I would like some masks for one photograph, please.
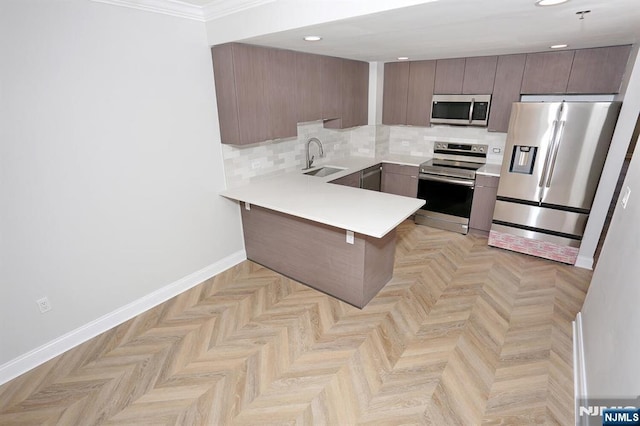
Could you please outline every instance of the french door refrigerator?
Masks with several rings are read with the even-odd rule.
[[[535,103],[513,103],[499,184],[498,193],[489,239],[490,245],[575,265],[581,241],[608,150],[621,105],[619,102],[553,102]]]

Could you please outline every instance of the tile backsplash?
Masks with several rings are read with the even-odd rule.
[[[506,138],[506,133],[491,133],[483,128],[464,127],[439,125],[431,127],[368,125],[345,130],[325,129],[320,121],[298,124],[298,137],[264,142],[245,146],[222,145],[226,181],[229,188],[249,183],[253,180],[303,169],[305,160],[304,147],[307,140],[312,137],[320,139],[323,145],[325,157],[322,162],[327,162],[349,156],[372,157],[391,154],[410,155],[422,157],[432,157],[434,141],[469,143],[481,143],[489,145],[487,163],[498,163],[502,161]],[[317,145],[312,144],[311,154],[319,158]],[[499,149],[500,153],[495,153],[493,149]]]
[[[498,164],[502,162],[506,139],[506,133],[489,132],[484,128],[455,126],[437,125],[430,127],[396,126],[389,126],[390,131],[389,138],[389,153],[396,154],[429,157],[433,156],[434,141],[445,142],[488,144],[487,162]]]
[[[357,128],[344,130],[325,129],[321,121],[298,123],[298,134],[296,138],[268,141],[245,146],[222,145],[226,181],[229,188],[249,183],[255,179],[273,176],[304,168],[305,160],[304,146],[307,140],[312,137],[317,137],[322,143],[325,156],[321,162],[325,162],[349,156],[374,157],[376,148],[376,126],[362,126]],[[318,147],[312,143],[310,152],[318,162],[319,156]]]

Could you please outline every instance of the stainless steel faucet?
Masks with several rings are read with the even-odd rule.
[[[314,156],[310,156],[310,143],[312,142],[316,142],[319,148],[319,154],[320,158],[324,157],[323,147],[321,142],[318,138],[314,137],[313,137],[308,140],[307,141],[305,145],[305,153],[306,157],[305,158],[306,161],[304,170],[310,169],[312,165],[315,158]]]

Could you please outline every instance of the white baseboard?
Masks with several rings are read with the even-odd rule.
[[[59,337],[12,360],[0,366],[0,385],[30,370],[76,346],[142,313],[162,303],[245,260],[246,254],[245,250],[240,250],[215,263],[204,268],[128,304]]]
[[[583,335],[581,312],[578,312],[575,320],[572,324],[573,328],[573,363],[574,385],[574,408],[575,422],[576,426],[580,425],[578,412],[579,408],[578,403],[578,399],[587,399],[587,393],[586,370],[584,354]]]
[[[574,266],[579,267],[585,269],[592,270],[593,268],[593,264],[594,260],[593,257],[590,257],[578,255]]]

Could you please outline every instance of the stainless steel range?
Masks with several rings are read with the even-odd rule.
[[[487,145],[436,142],[434,146],[434,155],[433,159],[420,164],[420,169],[418,189],[418,198],[425,200],[426,204],[416,213],[415,223],[466,234],[468,230],[475,180],[476,171],[486,163]]]

